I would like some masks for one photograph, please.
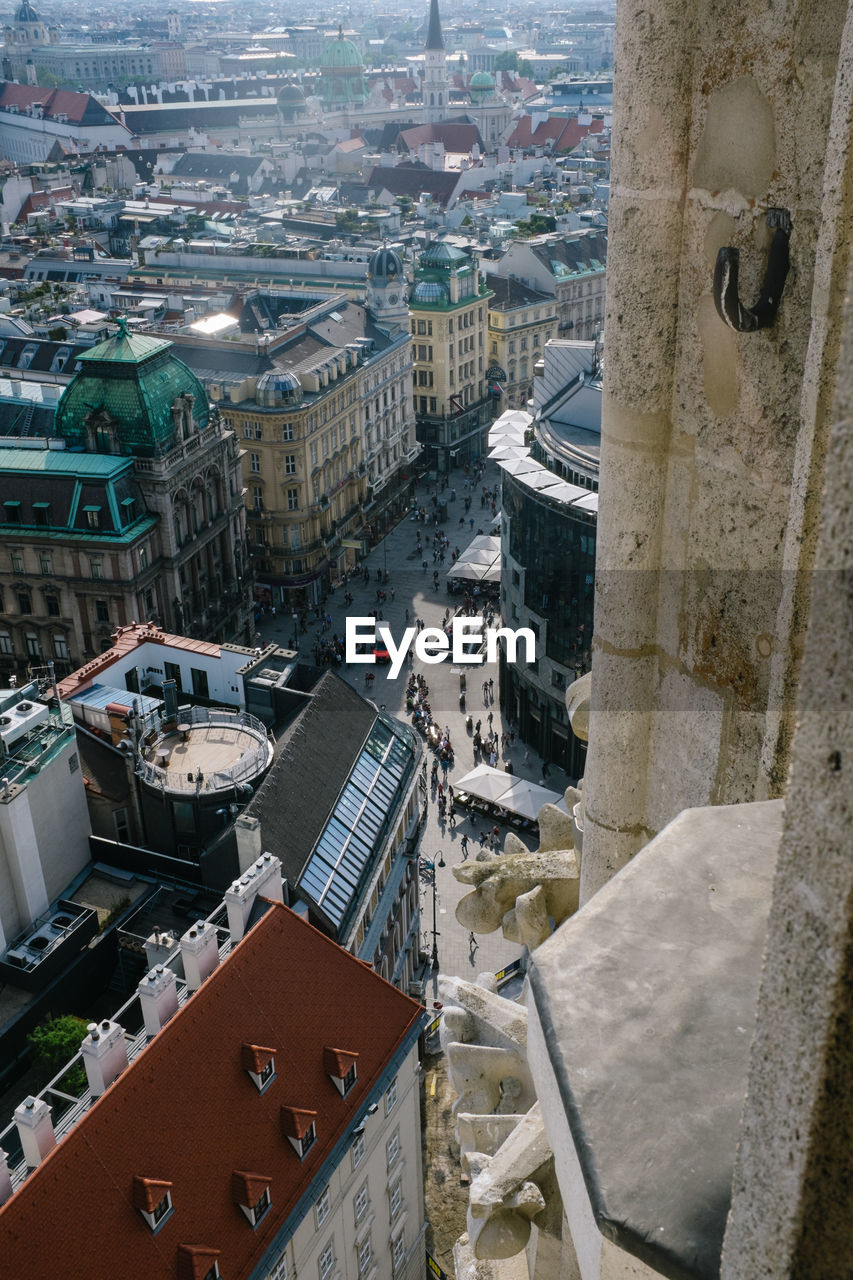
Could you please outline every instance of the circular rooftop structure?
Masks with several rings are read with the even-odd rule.
[[[263,723],[247,713],[219,708],[194,707],[180,709],[177,723],[171,731],[162,733],[141,747],[136,768],[145,784],[158,792],[220,803],[230,795],[253,789],[272,763],[273,748]]]
[[[384,246],[375,252],[369,263],[368,273],[377,284],[385,283],[402,278],[404,273],[403,263],[399,255],[393,250]]]
[[[290,371],[277,371],[264,374],[258,379],[256,390],[256,399],[258,403],[267,407],[296,407],[301,401],[304,394],[298,376]]]
[[[469,94],[473,102],[481,102],[492,96],[495,90],[495,82],[492,76],[488,72],[480,71],[473,75],[469,83]]]
[[[344,37],[342,27],[339,26],[338,36],[327,43],[321,54],[319,96],[327,107],[355,105],[363,105],[367,98],[368,92],[361,56],[356,46]]]
[[[306,110],[306,102],[304,92],[297,84],[287,84],[282,87],[277,96],[277,108],[280,114],[288,119],[293,119],[295,115],[302,113]]]
[[[445,285],[437,281],[422,281],[416,284],[412,296],[414,302],[433,303],[440,303],[446,301],[448,297],[447,289]]]
[[[29,23],[41,21],[38,14],[28,0],[24,0],[16,11],[15,18],[16,23]]]

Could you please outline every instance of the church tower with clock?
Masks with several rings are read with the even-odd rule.
[[[376,322],[390,332],[403,328],[408,329],[409,321],[407,284],[402,259],[393,249],[383,246],[374,253],[368,267],[366,295],[366,305]]]

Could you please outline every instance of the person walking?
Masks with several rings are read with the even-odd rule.
[[[463,833],[460,843],[463,859],[463,861],[467,860],[468,854],[468,849],[469,841],[467,833]]]

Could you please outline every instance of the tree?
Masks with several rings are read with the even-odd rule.
[[[495,57],[493,67],[494,71],[510,70],[513,71],[518,71],[518,56],[516,52],[507,50],[500,53]]]
[[[532,65],[527,59],[523,59],[518,62],[517,70],[519,75],[530,80],[534,80],[534,70]]]
[[[87,1033],[87,1022],[76,1015],[67,1014],[56,1017],[50,1015],[27,1036],[36,1064],[44,1068],[47,1078],[52,1077],[77,1053]],[[85,1068],[77,1066],[63,1078],[70,1091],[85,1088]]]

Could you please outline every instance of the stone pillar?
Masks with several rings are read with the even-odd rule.
[[[845,3],[833,0],[817,9],[808,0],[705,4],[628,0],[619,10],[608,266],[605,375],[590,744],[587,764],[582,902],[684,807],[749,801],[781,794],[790,758],[791,723],[801,659],[801,619],[814,553],[815,472],[826,446],[826,404],[820,390],[837,336],[827,306],[848,241],[823,188],[829,126]],[[711,290],[716,251],[726,244],[741,249],[741,300],[751,306],[760,294],[770,235],[765,215],[769,205],[792,214],[791,269],[774,326],[757,332],[735,332],[717,316]]]
[[[833,420],[825,471],[824,512],[807,619],[791,777],[785,805],[785,826],[776,877],[750,1073],[721,1272],[722,1280],[767,1276],[832,1280],[849,1273],[853,1239],[853,962],[853,860],[850,855],[851,771],[853,767],[853,717],[851,703],[853,616],[850,575],[853,540],[853,302],[853,269],[815,297],[816,322],[822,303],[832,326],[832,311],[847,284]],[[840,62],[834,124],[833,182],[849,221],[853,172],[853,85],[853,15],[851,11]],[[827,378],[814,391],[829,400],[833,385]]]

